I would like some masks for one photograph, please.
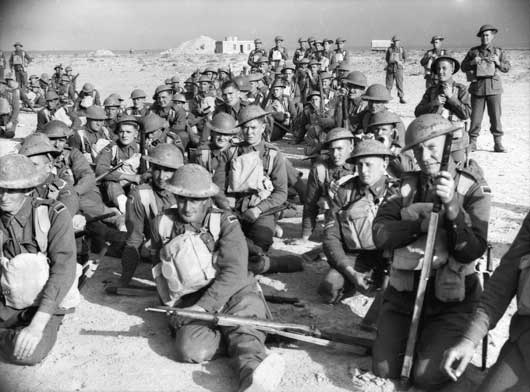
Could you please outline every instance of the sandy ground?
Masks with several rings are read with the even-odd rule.
[[[205,391],[220,392],[237,390],[237,382],[228,360],[223,358],[204,364],[180,364],[173,361],[171,341],[163,314],[144,313],[144,307],[157,304],[156,296],[136,297],[118,297],[106,295],[103,290],[104,281],[117,275],[121,269],[119,259],[105,257],[95,275],[83,289],[83,299],[75,313],[66,317],[55,348],[44,362],[34,367],[18,367],[0,363],[1,391]],[[479,150],[471,155],[483,168],[493,192],[493,201],[489,232],[495,266],[515,236],[522,220],[530,207],[529,148],[530,110],[530,57],[528,51],[512,51],[512,70],[504,78],[503,123],[506,134],[505,142],[510,154],[491,154],[493,143],[490,133],[484,130],[478,141]],[[246,59],[239,56],[183,56],[173,59],[138,54],[111,58],[91,58],[84,56],[40,56],[29,69],[30,73],[50,72],[56,63],[71,64],[75,73],[79,72],[78,87],[87,81],[93,82],[100,91],[102,99],[114,91],[127,98],[131,90],[138,87],[150,92],[166,78],[175,74],[177,69],[182,79],[199,66],[232,64],[233,69],[239,70]],[[281,353],[286,363],[286,371],[278,391],[376,391],[393,390],[392,385],[380,381],[360,382],[352,376],[371,367],[371,358],[305,345],[284,345],[271,345],[271,350]],[[278,292],[264,284],[265,292],[298,297],[306,302],[306,306],[270,305],[274,316],[278,320],[298,322],[347,333],[360,333],[356,326],[369,306],[371,299],[359,296],[334,306],[323,304],[316,293],[316,289],[328,266],[319,260],[305,262],[305,271],[292,274],[275,274],[268,277],[286,284],[286,292]],[[408,104],[400,105],[395,100],[388,106],[402,116],[407,125],[413,118],[413,110],[424,91],[424,81],[419,63],[420,52],[412,52],[412,62],[406,69],[405,88]],[[283,239],[275,239],[274,252],[300,254],[317,246],[317,242],[300,243],[297,239],[300,233],[301,207],[298,216],[281,222],[284,232]],[[355,56],[358,69],[366,73],[369,83],[384,83],[382,55],[359,51]],[[491,336],[489,364],[493,363],[507,335],[508,322],[515,309],[513,303]],[[484,375],[473,365],[460,383],[447,387],[447,391],[472,391]],[[301,160],[302,149],[282,142],[281,147],[307,177],[308,164]],[[35,115],[24,113],[21,117],[17,136],[24,136],[35,128]],[[149,267],[143,264],[138,274],[140,281],[149,284]],[[481,363],[478,351],[473,364]],[[490,126],[486,117],[483,130]]]

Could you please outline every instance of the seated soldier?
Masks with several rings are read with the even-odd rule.
[[[167,305],[199,312],[220,312],[230,315],[263,319],[267,317],[267,307],[256,282],[247,270],[247,246],[237,218],[230,213],[213,208],[211,198],[220,191],[205,168],[195,164],[188,164],[179,168],[163,187],[177,197],[176,206],[155,218],[151,225],[153,249],[156,253],[153,272],[161,300]],[[176,317],[169,317],[170,326],[175,329],[174,346],[177,360],[181,362],[203,363],[212,359],[226,343],[227,353],[235,359],[240,392],[263,391],[275,392],[283,373],[283,359],[274,353],[268,356],[264,345],[266,334],[249,327],[222,328],[199,321],[183,320]]]
[[[94,105],[99,106],[101,105],[101,101],[99,91],[95,89],[94,85],[91,83],[85,83],[80,91],[76,100],[74,104],[74,111],[80,116],[84,115],[89,107]]]
[[[306,96],[308,101],[304,108],[296,127],[296,143],[299,143],[305,140],[307,145],[305,148],[305,154],[310,156],[314,155],[318,155],[326,138],[326,133],[333,128],[333,120],[322,104],[321,95],[319,91],[313,91]]]
[[[208,141],[206,136],[210,135],[204,135],[206,122],[212,119],[217,102],[215,91],[213,89],[213,84],[211,79],[204,75],[202,75],[196,82],[198,89],[197,93],[188,101],[190,114],[189,121],[189,125],[196,127],[199,135],[201,135],[201,145],[207,145]]]
[[[145,117],[141,118],[142,129],[141,130],[145,139],[144,144],[146,145],[142,146],[142,153],[149,151],[159,145],[167,142],[167,135],[169,127],[168,121],[153,113],[149,112]],[[141,138],[139,142],[142,142]]]
[[[301,103],[301,95],[300,88],[296,80],[295,75],[296,68],[293,62],[287,61],[282,68],[281,72],[286,84],[284,91],[284,95],[286,95],[293,103],[297,105]]]
[[[79,302],[79,294],[77,290],[75,241],[70,215],[63,204],[54,200],[36,198],[32,190],[48,179],[48,173],[37,170],[29,158],[19,154],[10,154],[0,157],[0,229],[2,289],[3,294],[0,298],[0,353],[8,362],[21,365],[34,365],[40,362],[49,354],[57,339],[57,334],[65,313],[69,313]]]
[[[480,172],[458,167],[449,155],[448,170],[440,171],[447,134],[456,130],[452,123],[438,114],[426,114],[418,117],[408,127],[405,138],[405,150],[412,149],[421,171],[410,173],[402,178],[400,191],[386,200],[380,207],[373,223],[373,237],[376,248],[393,252],[392,266],[389,279],[377,325],[378,333],[372,349],[373,357],[373,371],[378,377],[395,378],[400,376],[416,295],[414,290],[418,282],[433,202],[437,197],[441,201],[442,207],[433,263],[433,277],[424,297],[422,322],[418,332],[411,379],[417,387],[430,390],[440,387],[450,379],[440,368],[444,350],[459,341],[461,332],[465,327],[480,295],[481,287],[474,263],[486,251],[488,223],[490,212],[490,191]]]
[[[161,85],[156,88],[153,98],[155,102],[150,109],[151,112],[166,120],[169,124],[169,128],[178,135],[181,140],[183,147],[186,148],[189,139],[186,130],[186,112],[183,110],[176,110],[173,105],[173,91],[170,85]]]
[[[174,145],[166,144],[160,144],[149,152],[148,156],[141,157],[150,164],[151,182],[139,185],[129,196],[126,207],[126,217],[127,237],[122,255],[122,276],[117,284],[122,287],[128,286],[140,261],[141,248],[144,243],[148,249],[147,243],[151,238],[149,227],[150,221],[156,216],[163,213],[166,209],[176,204],[176,197],[164,188],[165,182],[170,179],[176,169],[184,164],[184,157],[182,151]]]
[[[97,157],[102,149],[111,142],[111,136],[106,128],[104,128],[104,123],[106,116],[104,109],[99,106],[91,106],[86,111],[86,125],[74,132],[68,139],[68,145],[81,151],[90,164],[94,164]]]
[[[417,166],[411,151],[402,152],[402,141],[399,140],[397,126],[402,121],[398,115],[390,111],[380,111],[371,116],[367,131],[364,136],[365,139],[374,139],[381,142],[391,151],[393,156],[389,160],[387,169],[387,173],[391,178],[399,179],[404,172],[417,170]]]
[[[64,107],[59,104],[59,100],[60,98],[54,90],[51,90],[47,92],[45,97],[46,101],[46,107],[37,112],[37,131],[42,131],[47,123],[53,120],[60,120],[68,126],[72,125],[74,121],[72,116]]]
[[[530,383],[530,231],[530,214],[527,214],[517,235],[509,250],[502,258],[486,286],[479,303],[464,329],[459,331],[460,337],[459,341],[445,352],[442,367],[451,379],[455,382],[460,377],[473,357],[475,349],[487,334],[489,330],[494,328],[507,309],[513,299],[517,300],[517,311],[511,318],[508,340],[504,343],[496,363],[489,369],[486,377],[476,391],[499,391],[526,391]]]
[[[112,139],[115,139],[117,135],[118,125],[118,121],[120,114],[121,107],[121,103],[117,97],[113,96],[109,96],[104,100],[103,105],[105,111],[106,117],[104,126],[108,131],[109,129]]]
[[[263,101],[265,100],[267,96],[260,88],[260,82],[263,78],[263,75],[260,73],[251,73],[248,78],[250,86],[250,90],[247,95],[247,99],[249,104],[262,105]]]
[[[328,149],[328,155],[323,159],[317,161],[312,167],[308,175],[307,188],[303,212],[302,225],[302,239],[307,240],[312,234],[315,229],[318,213],[321,208],[328,216],[331,206],[331,201],[335,196],[335,192],[339,185],[353,176],[354,172],[354,166],[346,162],[353,150],[353,134],[344,128],[333,128],[327,135],[324,147]]]
[[[249,249],[249,269],[256,273],[260,273],[277,271],[281,266],[275,264],[276,260],[268,258],[267,253],[273,242],[273,237],[275,226],[275,214],[268,214],[269,210],[280,206],[287,201],[287,175],[284,155],[277,148],[263,140],[263,134],[266,128],[265,117],[269,114],[256,105],[250,105],[241,111],[238,125],[241,129],[244,141],[237,148],[234,154],[229,148],[221,154],[218,166],[214,174],[214,182],[228,198],[220,198],[216,201],[220,207],[225,208],[233,207],[242,221],[242,229],[246,236]]]
[[[337,100],[337,105],[334,112],[335,125],[338,127],[342,127],[348,129],[353,133],[356,131],[361,120],[359,116],[367,106],[366,101],[362,99],[362,95],[363,95],[367,86],[367,79],[365,75],[357,70],[349,73],[343,78],[341,80],[342,85],[345,90],[345,93],[342,98]]]
[[[142,117],[146,116],[150,109],[150,104],[145,102],[146,98],[146,94],[143,90],[139,89],[134,89],[131,93],[130,97],[133,103],[133,106],[126,109],[126,115],[132,115]]]
[[[184,151],[187,150],[189,146],[193,145],[194,146],[198,144],[200,138],[196,134],[196,127],[192,130],[188,125],[187,117],[188,115],[185,108],[186,100],[182,93],[175,93],[172,98],[172,106],[175,112],[175,118],[169,130],[173,135],[177,136]]]
[[[102,180],[102,186],[109,201],[112,205],[117,207],[123,215],[126,211],[127,194],[133,184],[140,184],[141,180],[141,176],[139,172],[140,158],[139,147],[136,141],[140,125],[137,118],[133,116],[122,116],[119,121],[118,126],[118,139],[105,147],[97,157],[95,170],[96,176],[105,175]],[[119,169],[109,172],[111,168],[121,165]]]
[[[395,192],[386,173],[388,159],[393,155],[388,148],[379,141],[371,140],[365,140],[357,144],[352,155],[347,161],[356,165],[358,176],[350,176],[347,181],[339,185],[331,201],[331,208],[325,228],[323,248],[330,266],[330,270],[320,285],[318,291],[328,303],[336,303],[344,296],[350,295],[357,291],[365,293],[373,291],[382,280],[382,275],[386,267],[382,250],[376,249],[372,236],[372,222],[384,198]]]
[[[450,52],[446,51],[444,55],[437,57],[433,62],[431,67],[432,73],[437,76],[431,87],[426,90],[420,102],[416,107],[415,114],[417,116],[428,113],[437,113],[450,120],[453,124],[462,128],[459,132],[454,134],[452,150],[454,158],[456,162],[463,162],[467,161],[467,148],[469,144],[468,126],[471,113],[471,99],[466,86],[455,82],[452,75],[458,72],[460,65],[458,61]]]
[[[288,96],[284,95],[284,90],[286,86],[285,82],[281,79],[276,79],[272,85],[270,97],[265,106],[265,110],[270,112],[274,122],[269,138],[270,141],[274,141],[281,140],[288,130],[290,132],[292,121],[297,117],[297,109],[294,103]]]
[[[0,138],[13,138],[15,135],[15,128],[13,123],[10,119],[12,111],[11,105],[9,104],[8,100],[0,96]]]

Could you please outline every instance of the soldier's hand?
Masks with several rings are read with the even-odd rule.
[[[167,312],[169,313],[169,323],[176,329],[178,329],[190,322],[192,319],[185,318],[177,315],[177,314],[171,312]],[[206,310],[200,306],[198,305],[194,305],[189,307],[181,308],[181,310],[191,311],[202,312],[206,312]]]
[[[450,86],[446,85],[444,85],[443,90],[444,98],[450,98],[452,95],[452,90]]]
[[[23,360],[31,356],[34,352],[37,346],[41,340],[43,335],[43,329],[34,326],[30,325],[20,330],[16,338],[14,353],[15,358],[19,360]]]
[[[446,350],[440,366],[443,371],[454,381],[457,381],[460,376],[462,375],[473,356],[475,348],[473,342],[464,338],[456,345]]]
[[[455,183],[451,173],[445,171],[441,171],[437,176],[435,185],[434,190],[436,194],[440,199],[444,205],[448,205],[453,199],[455,195]]]
[[[492,61],[498,66],[500,66],[500,56],[498,54],[494,54],[492,57]]]
[[[437,100],[439,105],[441,106],[445,105],[446,101],[447,100],[445,95],[438,95]]]
[[[242,218],[247,221],[251,222],[255,222],[261,214],[261,210],[257,207],[253,207],[248,209],[243,213]]]
[[[72,217],[72,222],[74,230],[75,231],[81,231],[85,229],[86,223],[86,219],[83,215],[79,214],[77,214]]]

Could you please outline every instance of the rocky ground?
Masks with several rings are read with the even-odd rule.
[[[237,382],[228,359],[222,358],[204,364],[180,364],[173,361],[170,335],[163,315],[145,312],[144,307],[158,304],[155,294],[139,297],[118,297],[105,294],[103,282],[120,274],[120,262],[117,258],[104,257],[95,275],[83,289],[83,299],[76,312],[66,317],[55,348],[44,362],[34,367],[17,367],[0,363],[1,391],[203,391],[220,392],[237,390]],[[482,167],[493,192],[493,202],[489,233],[495,265],[511,243],[523,218],[530,208],[530,180],[529,176],[530,150],[530,57],[528,51],[511,51],[513,69],[504,77],[503,118],[508,154],[492,154],[493,143],[486,118],[478,144],[479,150],[471,155]],[[78,87],[87,81],[93,82],[104,97],[115,91],[127,97],[132,89],[139,87],[150,93],[166,78],[177,73],[183,78],[195,69],[207,65],[231,65],[237,71],[246,60],[240,56],[204,55],[165,57],[136,54],[105,58],[98,58],[82,55],[48,55],[37,58],[30,68],[29,73],[51,72],[56,63],[71,64],[75,73],[79,72]],[[363,373],[371,367],[371,358],[307,345],[290,345],[282,344],[269,347],[285,358],[286,368],[279,392],[304,391],[390,391],[395,388],[392,384]],[[276,320],[293,321],[350,334],[362,334],[356,326],[373,300],[359,295],[334,306],[322,303],[315,290],[328,267],[324,261],[305,259],[303,272],[268,275],[272,282],[263,283],[264,292],[301,298],[305,306],[270,305]],[[394,101],[389,107],[400,114],[407,125],[413,118],[413,111],[424,90],[424,82],[419,65],[420,52],[412,52],[412,60],[405,72],[405,86],[408,103],[403,106]],[[311,242],[303,243],[299,240],[301,207],[297,217],[280,221],[284,231],[284,237],[275,241],[273,253],[299,255],[318,246],[319,234]],[[354,54],[358,69],[366,73],[369,83],[384,83],[382,55],[367,51]],[[488,364],[493,363],[507,335],[508,322],[515,309],[513,304],[491,335]],[[445,390],[469,392],[475,388],[484,375],[476,366],[471,366],[463,379]],[[302,148],[282,142],[280,146],[307,177],[308,163],[302,160]],[[22,136],[34,131],[36,120],[34,114],[22,113],[17,136]],[[139,282],[152,285],[148,265],[142,265],[138,274]],[[480,357],[477,351],[473,365],[480,365]],[[276,291],[279,282],[285,285],[284,291]]]

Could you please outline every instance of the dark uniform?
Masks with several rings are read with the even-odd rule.
[[[293,55],[293,62],[297,67],[299,64],[300,60],[304,58],[307,50],[306,48],[300,48],[300,47],[296,49]]]
[[[1,83],[0,84],[0,96],[6,99],[9,103],[11,107],[11,112],[7,122],[11,122],[13,125],[11,129],[15,132],[18,122],[18,118],[21,106],[20,101],[20,92],[18,88],[11,88]]]
[[[85,157],[89,163],[94,162],[98,154],[94,149],[94,146],[98,140],[102,139],[110,141],[110,135],[106,132],[103,126],[99,132],[95,132],[90,129],[85,125],[81,130],[75,131],[73,135],[68,138],[68,145],[80,151]]]
[[[484,113],[484,107],[487,106],[488,113],[490,120],[490,130],[495,140],[500,140],[503,134],[501,119],[501,95],[503,91],[501,79],[499,71],[506,73],[510,70],[511,66],[506,53],[500,48],[489,45],[485,47],[479,46],[471,48],[462,62],[461,66],[462,70],[470,75],[469,77],[472,81],[469,87],[469,92],[471,95],[471,126],[469,131],[471,142],[476,141],[480,133],[482,121]],[[481,58],[489,58],[496,54],[499,56],[500,65],[495,65],[495,70],[493,76],[476,76],[477,65],[472,65],[471,60]]]
[[[247,62],[251,68],[258,67],[258,63],[256,62],[259,58],[268,56],[267,55],[267,51],[263,48],[259,48],[261,49],[256,49],[252,50],[249,54],[248,60]]]
[[[442,301],[435,291],[435,283],[428,286],[423,307],[423,316],[421,328],[418,333],[415,362],[412,371],[414,383],[420,388],[431,389],[439,386],[449,379],[439,368],[445,349],[456,343],[462,329],[467,323],[481,292],[481,286],[473,264],[485,252],[487,245],[487,234],[491,200],[490,191],[480,173],[474,170],[472,165],[466,169],[457,169],[451,160],[448,172],[452,173],[456,183],[455,197],[460,208],[455,221],[449,221],[443,215],[440,227],[447,233],[447,251],[459,267],[458,272],[453,272],[459,279],[461,292],[455,289],[450,292],[462,294],[461,300]],[[384,300],[378,322],[378,332],[373,348],[373,367],[376,375],[391,378],[399,378],[415,300],[415,291],[419,278],[419,271],[395,269],[395,257],[390,274],[390,284],[384,294]],[[373,238],[377,249],[394,250],[394,257],[398,248],[404,247],[426,235],[421,230],[421,218],[415,220],[403,219],[405,209],[414,203],[433,203],[432,179],[420,172],[415,172],[403,177],[400,192],[381,205],[373,224]],[[448,261],[444,266],[434,271],[438,274],[442,271],[447,272],[452,262]],[[430,281],[438,280],[433,277]]]
[[[0,215],[0,229],[3,240],[1,244],[4,256],[10,259],[24,252],[31,253],[37,253],[40,249],[34,234],[34,216],[36,207],[43,204],[47,205],[50,224],[48,233],[46,254],[50,267],[49,277],[43,290],[39,305],[18,310],[6,305],[5,298],[0,294],[0,350],[4,357],[11,362],[23,365],[34,365],[42,361],[48,354],[56,342],[58,330],[62,322],[63,316],[67,310],[59,307],[71,287],[75,284],[76,268],[76,249],[71,216],[63,204],[57,201],[36,199],[28,196],[19,211],[13,216],[5,214]],[[42,338],[31,356],[23,360],[19,360],[13,356],[17,335],[19,330],[28,326],[37,311],[52,315],[43,332]]]
[[[437,100],[438,96],[443,94],[443,88],[441,84],[434,84],[426,90],[421,100],[415,109],[415,116],[417,117],[422,114],[431,113],[438,113],[452,121],[461,120],[465,120],[469,118],[471,113],[471,100],[468,92],[466,86],[451,79],[448,83],[453,95],[447,98],[446,102],[443,106],[439,104]]]
[[[335,108],[334,112],[335,126],[338,127],[342,127],[347,129],[354,133],[360,128],[362,127],[362,117],[365,113],[364,111],[366,108],[367,103],[359,97],[352,100],[348,99],[347,109],[347,113],[348,127],[345,127],[344,118],[345,111],[343,107],[344,105],[344,99],[337,99]]]
[[[511,318],[509,338],[502,349],[495,365],[489,369],[488,374],[481,387],[496,385],[499,390],[509,389],[522,391],[530,385],[530,262],[530,213],[525,218],[518,234],[507,253],[503,257],[487,284],[477,307],[471,318],[469,325],[463,332],[463,336],[478,345],[489,329],[493,329],[505,312],[513,298],[516,297],[518,302],[518,310]]]
[[[27,74],[26,69],[29,64],[33,59],[26,51],[21,49],[13,51],[10,57],[9,61],[10,69],[14,72],[15,76],[17,82],[21,88],[25,88],[27,84]]]
[[[274,47],[269,50],[268,58],[271,65],[275,67],[282,64],[283,63],[289,58],[287,51],[285,47]]]

